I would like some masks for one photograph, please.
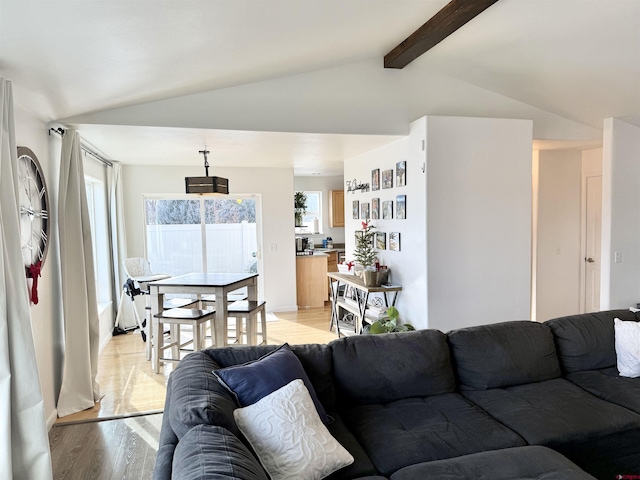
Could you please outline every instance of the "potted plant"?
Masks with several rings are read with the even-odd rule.
[[[303,218],[306,213],[307,203],[307,197],[305,193],[301,191],[297,191],[294,195],[294,201],[295,223],[295,227],[303,227]]]
[[[356,263],[364,268],[362,275],[363,280],[366,286],[375,286],[377,282],[377,274],[375,266],[377,260],[376,253],[374,249],[374,231],[375,227],[366,220],[362,222],[362,230],[357,232],[356,241],[356,245],[354,251],[354,256]]]
[[[399,314],[398,310],[393,305],[387,308],[386,314],[370,325],[364,327],[364,333],[375,334],[414,331],[415,327],[409,323],[401,324],[403,325],[398,324]]]

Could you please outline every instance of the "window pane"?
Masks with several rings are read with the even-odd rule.
[[[320,192],[305,192],[307,196],[307,213],[312,212],[317,214],[321,211],[320,202]]]
[[[322,230],[322,225],[321,196],[321,192],[317,191],[305,191],[307,198],[307,204],[306,213],[303,218],[303,224],[309,232],[316,233],[313,228],[315,218],[318,218],[318,226],[319,234]]]
[[[145,205],[147,237],[147,258],[151,265],[152,270],[156,273],[164,273],[176,275],[203,271],[202,244],[202,230],[200,216],[200,200],[146,200]]]
[[[256,256],[257,244],[255,210],[255,199],[219,199],[205,200],[206,245],[207,259],[207,271],[216,273],[257,272],[257,261]]]

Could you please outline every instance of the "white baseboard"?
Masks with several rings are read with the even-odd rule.
[[[54,409],[50,416],[47,418],[46,423],[47,431],[51,430],[57,418],[57,409]]]
[[[296,305],[292,306],[283,306],[273,310],[270,312],[283,312],[296,311],[298,310],[298,306]]]
[[[113,337],[112,333],[111,333],[104,338],[99,347],[99,352],[100,354],[112,338]]]

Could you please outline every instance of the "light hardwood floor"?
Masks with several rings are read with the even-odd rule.
[[[54,480],[148,480],[152,478],[159,442],[162,414],[156,414],[96,422],[71,424],[67,425],[55,425],[49,433],[49,437]]]
[[[145,344],[137,332],[115,336],[104,349],[99,358],[98,375],[97,379],[104,397],[95,407],[57,420],[57,425],[132,415],[137,415],[144,412],[161,412],[164,406],[166,383],[174,365],[169,363],[163,365],[159,374],[153,373],[150,362],[145,359]],[[286,342],[290,344],[317,343],[326,343],[337,338],[335,333],[329,331],[330,315],[330,307],[307,309],[291,312],[274,313],[276,320],[267,322],[267,335],[269,344],[278,345]]]

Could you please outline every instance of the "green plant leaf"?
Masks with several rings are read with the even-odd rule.
[[[374,334],[378,334],[387,333],[388,331],[385,327],[382,322],[378,321],[377,321],[370,325],[369,333]]]
[[[388,316],[390,320],[395,321],[399,318],[399,312],[395,306],[391,306],[387,308],[386,316],[387,315]]]

